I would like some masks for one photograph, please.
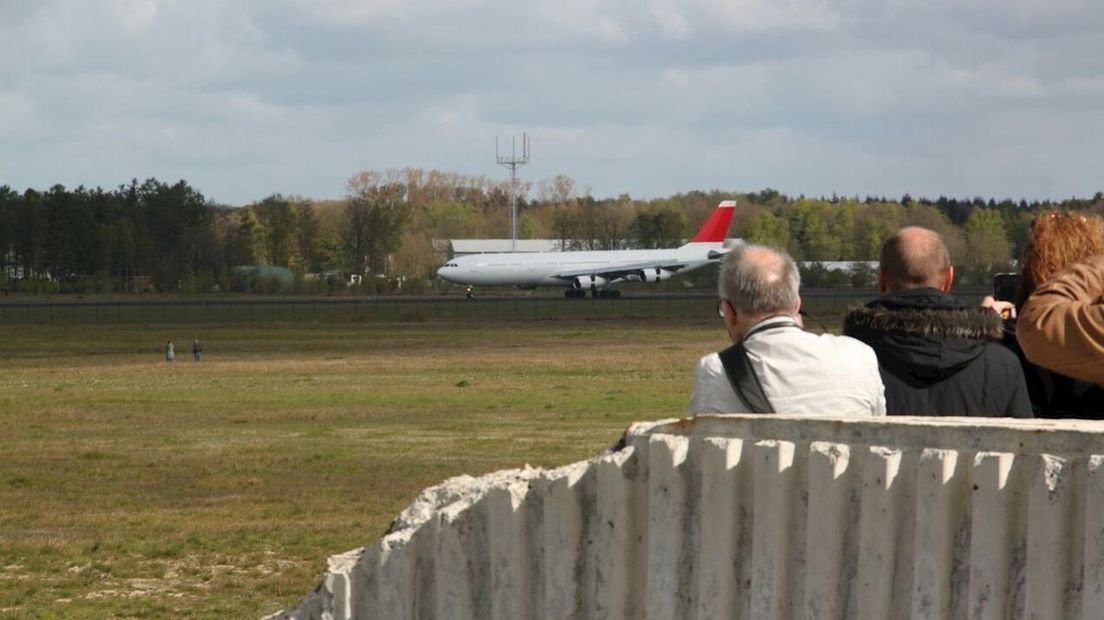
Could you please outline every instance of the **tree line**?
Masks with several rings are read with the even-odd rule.
[[[445,172],[413,169],[360,172],[349,179],[343,199],[320,201],[276,194],[237,209],[213,202],[183,180],[171,185],[154,179],[122,185],[113,190],[54,187],[44,191],[0,186],[0,288],[28,292],[107,292],[135,289],[135,281],[158,291],[193,293],[221,291],[274,291],[292,288],[300,292],[348,290],[349,276],[360,276],[358,290],[423,289],[443,258],[433,241],[461,238],[501,238],[509,235],[509,182]],[[1104,211],[1104,195],[1055,201],[899,197],[791,197],[769,188],[758,192],[694,191],[652,200],[632,199],[628,194],[600,200],[566,176],[518,185],[519,238],[550,238],[573,250],[671,247],[679,245],[702,224],[720,200],[737,198],[732,235],[787,250],[799,261],[876,260],[882,241],[903,225],[921,225],[943,234],[962,279],[981,285],[1023,252],[1034,216],[1046,210]],[[267,281],[240,266],[284,267],[294,275],[293,283]],[[811,284],[847,285],[830,277],[813,266],[806,275]],[[849,281],[866,283],[871,275],[862,270]]]

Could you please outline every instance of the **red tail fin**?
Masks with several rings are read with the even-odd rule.
[[[722,201],[710,217],[694,236],[690,241],[691,243],[702,242],[721,242],[725,239],[734,210],[736,203],[735,199],[734,200]]]

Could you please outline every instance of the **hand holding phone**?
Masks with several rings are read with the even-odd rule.
[[[985,296],[982,300],[980,305],[984,308],[988,308],[1000,314],[1003,320],[1008,320],[1016,318],[1015,309],[1014,304],[1010,301],[995,299],[994,296]]]

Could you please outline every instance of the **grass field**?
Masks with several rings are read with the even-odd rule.
[[[685,410],[696,358],[725,344],[719,321],[601,319],[398,323],[138,325],[0,325],[0,615],[19,617],[255,617],[296,603],[318,582],[326,556],[374,542],[392,519],[422,488],[449,477],[524,465],[551,466],[586,458],[613,442],[630,421],[681,415]],[[205,341],[205,360],[195,367],[186,348],[194,336]],[[177,362],[170,368],[159,352],[168,338],[177,342]]]

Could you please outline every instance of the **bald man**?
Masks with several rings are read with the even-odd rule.
[[[844,333],[868,344],[876,352],[885,389],[887,413],[891,415],[986,416],[991,417],[1031,417],[1032,411],[1022,370],[1016,355],[999,343],[1002,336],[1000,315],[987,309],[968,306],[950,294],[955,274],[946,246],[938,233],[921,227],[908,227],[900,230],[883,244],[880,258],[879,285],[882,296],[864,307],[853,310],[844,319]]]

